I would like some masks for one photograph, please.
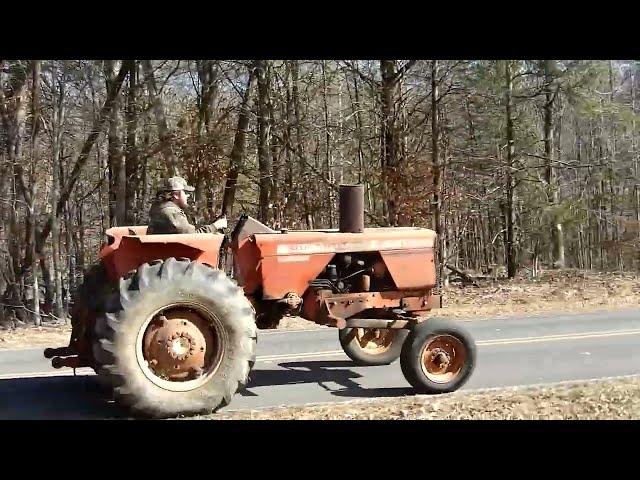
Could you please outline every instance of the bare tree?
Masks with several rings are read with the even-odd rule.
[[[543,60],[544,88],[544,155],[546,160],[545,171],[545,179],[547,187],[547,196],[549,204],[553,212],[553,223],[551,231],[551,235],[553,244],[553,264],[555,268],[564,268],[565,264],[564,238],[560,216],[558,211],[559,199],[559,187],[558,189],[553,145],[554,137],[554,124],[553,107],[559,91],[559,83],[554,80],[556,65],[554,61],[550,60]]]
[[[239,112],[233,147],[230,154],[230,162],[225,185],[222,204],[222,215],[228,215],[232,212],[236,192],[238,175],[244,164],[245,150],[247,132],[250,118],[250,105],[251,93],[256,76],[252,68],[249,73],[246,85],[242,96],[242,100]]]
[[[258,111],[258,150],[259,172],[259,211],[258,218],[265,223],[269,220],[269,203],[273,182],[273,159],[271,155],[270,145],[271,139],[271,127],[269,107],[269,72],[270,66],[268,61],[260,60],[255,62],[258,90],[258,99],[257,103]]]
[[[109,126],[108,137],[109,141],[108,154],[109,176],[109,201],[110,225],[123,225],[125,222],[126,200],[126,185],[127,181],[125,157],[121,140],[120,133],[122,129],[121,114],[121,106],[122,102],[119,95],[115,97],[112,109],[109,118]],[[117,73],[117,62],[113,60],[108,60],[104,62],[104,69],[107,91],[111,88],[112,84],[115,80]]]
[[[165,159],[166,165],[168,170],[171,175],[178,175],[179,171],[176,157],[173,151],[173,135],[169,128],[162,99],[157,90],[155,75],[151,60],[142,60],[142,64],[148,91],[149,98],[155,118],[158,130],[161,151]]]

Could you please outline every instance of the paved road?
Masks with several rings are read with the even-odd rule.
[[[477,320],[466,324],[478,343],[478,363],[474,375],[465,386],[464,390],[556,382],[640,374],[640,309],[619,312]],[[377,367],[355,367],[340,349],[335,328],[310,331],[259,332],[258,359],[247,389],[236,395],[228,410],[311,403],[346,401],[354,398],[412,395],[412,390],[401,374],[399,363]],[[74,378],[71,371],[55,371],[43,357],[41,349],[0,351],[0,419],[25,419],[116,418],[124,416],[114,405],[105,401],[98,391],[95,378],[88,369],[79,370]]]

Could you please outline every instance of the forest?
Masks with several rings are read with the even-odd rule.
[[[640,61],[615,60],[326,60],[0,60],[0,321],[9,319],[32,324],[67,318],[73,293],[96,258],[108,227],[145,224],[158,184],[167,176],[180,175],[196,188],[187,213],[193,224],[205,224],[225,213],[231,225],[243,211],[274,228],[303,229],[338,227],[338,190],[340,184],[364,184],[366,226],[420,226],[436,230],[439,279],[444,285],[452,271],[536,276],[540,270],[569,268],[603,271],[637,271],[640,267],[640,193],[637,92]]]

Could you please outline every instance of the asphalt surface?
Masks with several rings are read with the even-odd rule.
[[[503,319],[489,319],[464,322],[478,343],[477,367],[472,377],[462,389],[467,390],[550,383],[640,374],[640,309],[623,311],[567,315],[551,315]],[[398,362],[380,367],[357,367],[341,351],[335,328],[309,331],[260,331],[258,345],[258,359],[246,389],[236,395],[225,411],[311,403],[338,402],[361,398],[402,396],[415,394],[402,375]],[[127,416],[101,393],[91,369],[79,369],[75,378],[71,369],[54,370],[42,354],[42,349],[0,350],[0,419],[59,419],[122,418]]]

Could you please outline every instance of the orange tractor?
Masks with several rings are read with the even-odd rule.
[[[74,297],[71,338],[68,346],[44,351],[54,367],[93,367],[101,383],[111,389],[117,402],[143,416],[166,417],[216,411],[230,402],[234,394],[244,387],[256,360],[257,329],[274,328],[285,315],[297,315],[318,324],[339,328],[338,339],[345,353],[358,365],[384,365],[399,359],[403,376],[420,393],[454,392],[468,380],[475,366],[476,346],[468,332],[457,323],[425,317],[430,310],[441,306],[440,296],[435,293],[436,275],[434,252],[435,232],[422,228],[364,228],[363,187],[340,186],[340,229],[301,231],[276,231],[243,214],[230,234],[146,234],[146,226],[109,228],[99,262],[89,270]]]

